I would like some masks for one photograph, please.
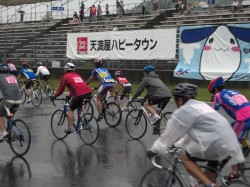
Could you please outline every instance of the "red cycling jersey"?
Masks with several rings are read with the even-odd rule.
[[[86,84],[82,79],[81,76],[73,71],[72,71],[65,74],[64,75],[61,80],[60,85],[58,89],[55,94],[55,97],[57,97],[61,95],[65,89],[66,85],[70,92],[70,96],[78,97],[78,96],[93,92],[92,91],[92,89],[88,86]]]

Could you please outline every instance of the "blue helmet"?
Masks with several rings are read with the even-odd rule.
[[[154,71],[154,67],[151,65],[146,65],[148,66],[144,67],[144,72],[147,73]]]
[[[225,82],[223,78],[221,77],[219,77],[215,79],[210,81],[209,86],[208,84],[208,89],[210,93],[213,93],[215,89],[219,87],[220,86],[225,85]]]

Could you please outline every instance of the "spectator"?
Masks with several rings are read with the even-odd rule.
[[[144,15],[148,14],[147,11],[146,4],[145,0],[143,0],[142,7],[142,15]]]
[[[122,0],[120,2],[120,10],[122,15],[125,15],[124,5]]]
[[[191,14],[192,7],[190,2],[187,7],[187,10],[189,17]]]
[[[109,6],[110,5],[106,4],[106,16],[110,15],[109,14]]]
[[[156,11],[157,11],[159,7],[158,6],[158,0],[153,0],[153,10]]]
[[[79,19],[79,17],[76,11],[75,11],[73,16],[73,20],[76,19],[80,20]]]
[[[91,11],[92,11],[91,15],[92,13],[92,21],[95,21],[97,12],[97,10],[95,6],[96,5],[93,5]]]
[[[214,12],[215,0],[208,0],[208,14],[212,15],[213,13],[214,15]]]
[[[234,11],[239,11],[239,4],[238,0],[234,0],[232,6],[232,10],[234,14],[236,12]]]
[[[118,14],[119,16],[120,10],[120,2],[117,0],[116,1],[116,14]]]
[[[23,22],[24,18],[24,16],[25,12],[23,10],[19,10],[20,16],[20,22]]]
[[[98,21],[102,20],[101,19],[102,14],[102,10],[100,4],[98,6],[97,13]]]
[[[92,14],[92,10],[93,4],[89,9],[89,22],[92,22],[93,15]]]
[[[238,0],[238,11],[241,11],[242,7],[242,1],[244,0]]]
[[[84,16],[84,10],[85,6],[83,2],[83,0],[80,7],[79,15],[80,21],[83,22]]]
[[[186,8],[186,4],[184,3],[187,2],[182,0],[180,4],[179,10],[180,12],[180,16],[184,16],[184,12]]]

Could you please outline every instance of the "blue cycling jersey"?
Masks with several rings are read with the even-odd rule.
[[[110,74],[106,68],[100,67],[95,69],[92,71],[92,76],[96,77],[103,83],[115,83],[115,81]]]
[[[32,69],[28,68],[22,68],[20,71],[20,75],[24,75],[27,79],[36,79],[36,76]]]

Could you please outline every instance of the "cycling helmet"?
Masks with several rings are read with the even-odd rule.
[[[0,73],[8,73],[9,71],[9,69],[7,65],[3,64],[1,64],[0,67]]]
[[[180,84],[176,85],[172,93],[173,96],[178,97],[194,98],[197,94],[197,86],[193,84],[187,83],[178,83]]]
[[[94,60],[94,64],[97,66],[101,66],[103,63],[102,59],[99,58]]]
[[[148,73],[154,71],[154,67],[151,65],[147,65],[149,66],[144,67],[144,72]]]
[[[26,67],[24,66],[28,67],[29,66],[29,62],[28,61],[24,61],[22,64],[23,67]]]
[[[73,63],[69,62],[65,64],[64,69],[67,71],[75,71],[75,65]]]
[[[40,66],[42,65],[42,62],[37,62],[37,65]]]
[[[115,76],[121,76],[123,74],[122,71],[118,70],[116,71],[115,72]]]
[[[210,93],[213,93],[215,89],[219,87],[220,86],[224,85],[225,83],[224,79],[221,77],[219,77],[215,79],[210,81],[209,86],[208,84],[208,89]]]

